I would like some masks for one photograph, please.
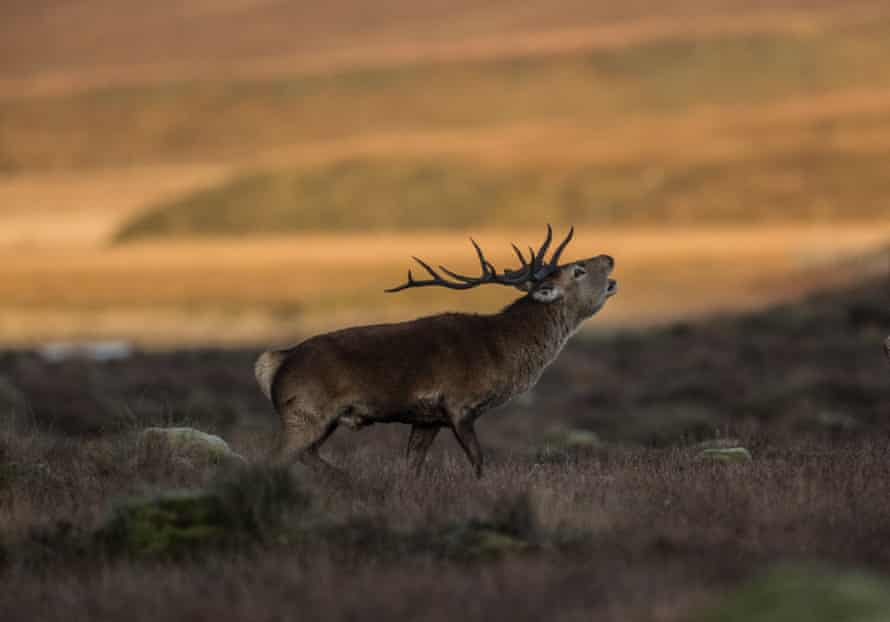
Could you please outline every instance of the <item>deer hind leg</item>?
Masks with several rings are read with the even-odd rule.
[[[465,453],[473,468],[477,478],[481,478],[483,471],[483,456],[482,451],[474,430],[473,421],[465,419],[454,423],[452,427],[455,437]]]
[[[412,425],[407,448],[406,457],[410,469],[416,474],[420,472],[427,454],[435,439],[441,427],[434,425]]]
[[[299,461],[317,472],[342,478],[342,472],[322,458],[318,452],[320,447],[334,431],[337,426],[336,420],[330,421],[303,411],[285,414],[282,418],[282,428],[281,439],[273,461],[277,464],[283,466],[289,466],[295,462]]]

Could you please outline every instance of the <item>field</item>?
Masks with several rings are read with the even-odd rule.
[[[115,363],[47,362],[32,352],[8,352],[0,358],[4,407],[14,414],[0,435],[0,524],[2,528],[0,605],[7,620],[42,619],[158,619],[402,618],[671,620],[882,619],[887,588],[880,574],[890,572],[888,414],[890,383],[880,345],[890,318],[890,282],[882,278],[756,313],[674,325],[655,331],[577,337],[530,395],[479,421],[490,470],[476,482],[451,438],[439,438],[426,472],[415,480],[400,462],[407,431],[398,425],[335,435],[325,451],[351,475],[346,489],[299,470],[287,476],[262,466],[237,467],[136,442],[143,426],[187,424],[224,435],[242,455],[261,464],[274,442],[276,419],[249,376],[254,350],[200,350],[138,355]],[[753,461],[705,461],[703,447],[745,446]],[[786,618],[756,617],[765,597],[784,602]],[[143,501],[170,488],[184,491],[157,508]]]
[[[496,286],[459,294],[445,289],[386,294],[382,290],[401,282],[415,254],[469,273],[479,270],[471,246],[463,235],[448,233],[410,234],[319,234],[250,240],[209,240],[150,241],[109,246],[0,247],[0,339],[9,344],[36,345],[51,340],[124,338],[149,348],[194,344],[244,344],[289,342],[317,331],[357,323],[401,320],[445,310],[494,312],[517,297],[515,290]],[[623,291],[589,327],[600,332],[620,327],[662,324],[678,318],[707,315],[731,309],[753,309],[821,287],[888,273],[887,256],[876,251],[890,235],[890,225],[769,227],[678,229],[582,227],[565,255],[572,259],[608,252],[616,257]],[[514,266],[510,241],[540,244],[544,231],[501,231],[473,232],[498,267]],[[860,259],[840,271],[852,257]]]
[[[626,288],[601,327],[651,324],[728,309],[757,308],[822,285],[811,269],[877,249],[886,240],[890,188],[884,166],[890,152],[890,3],[848,2],[842,9],[816,0],[764,3],[688,0],[673,3],[533,2],[506,11],[502,4],[388,2],[386,11],[359,0],[345,0],[313,9],[260,0],[217,3],[132,5],[113,11],[92,0],[46,11],[46,3],[16,3],[0,30],[0,341],[19,345],[66,339],[125,338],[150,346],[278,341],[346,323],[398,319],[446,308],[490,310],[510,299],[506,292],[384,296],[378,292],[402,276],[413,253],[467,268],[466,234],[478,236],[501,262],[508,261],[506,241],[536,241],[545,222],[581,227],[575,256],[606,251],[617,256]]]
[[[174,0],[5,2],[0,27],[0,613],[4,622],[43,620],[592,620],[683,622],[876,622],[890,609],[890,373],[880,345],[890,332],[890,4],[884,0],[676,0],[382,1]],[[266,464],[279,424],[252,377],[258,351],[347,325],[401,320],[445,310],[495,312],[517,296],[509,289],[382,291],[403,281],[413,255],[468,273],[478,269],[467,236],[475,237],[498,269],[515,266],[509,243],[539,244],[548,221],[560,236],[573,224],[577,233],[564,258],[613,254],[620,293],[576,335],[534,390],[479,420],[488,471],[477,482],[450,434],[440,434],[424,473],[414,478],[403,463],[408,431],[399,425],[336,433],[322,451],[349,475],[345,483]],[[144,430],[183,425],[221,436],[243,459],[197,446],[166,446]],[[120,360],[94,360],[65,344],[116,339]]]
[[[422,9],[397,1],[389,30],[348,1],[314,13],[253,0],[196,12],[141,8],[143,36],[131,36],[135,23],[90,1],[70,8],[67,18],[105,29],[112,40],[131,35],[118,55],[109,40],[103,56],[82,33],[65,30],[62,14],[46,20],[22,7],[8,23],[7,81],[0,91],[0,214],[15,223],[37,210],[46,222],[59,215],[70,225],[74,211],[89,223],[66,233],[101,242],[118,232],[152,235],[333,230],[502,227],[507,214],[515,227],[546,221],[582,224],[861,220],[886,219],[884,161],[890,151],[888,12],[885,2],[847,3],[842,11],[814,1],[751,7],[749,3],[683,1],[667,7],[644,2],[617,9],[604,2],[531,5],[514,16],[499,16],[500,8],[463,3],[442,23],[442,5]],[[342,44],[349,6],[371,21]],[[52,35],[65,63],[29,42]],[[278,20],[295,20],[311,37],[283,36]],[[40,242],[42,232],[23,225],[17,232],[25,240]],[[233,44],[260,34],[267,38],[264,46]],[[199,23],[205,36],[192,40],[184,34]],[[256,20],[255,30],[234,28],[241,20]]]

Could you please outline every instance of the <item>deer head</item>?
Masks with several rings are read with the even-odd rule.
[[[560,304],[569,306],[579,320],[583,320],[600,310],[608,298],[617,293],[617,281],[609,277],[615,265],[614,259],[606,254],[560,265],[558,260],[573,236],[573,226],[564,240],[557,246],[549,260],[545,257],[552,241],[552,228],[548,223],[546,238],[536,251],[530,246],[528,259],[514,243],[512,247],[521,264],[517,269],[506,269],[500,274],[487,259],[476,241],[470,238],[480,263],[481,273],[477,278],[456,273],[441,265],[437,271],[420,258],[413,258],[432,278],[417,281],[409,269],[407,282],[384,291],[391,293],[417,287],[436,286],[459,290],[465,290],[488,284],[511,286],[527,293],[528,297],[540,304]],[[451,279],[444,278],[440,272]]]

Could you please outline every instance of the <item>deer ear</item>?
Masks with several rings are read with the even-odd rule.
[[[536,301],[544,303],[551,303],[563,297],[563,289],[554,283],[544,283],[532,293],[532,296]]]

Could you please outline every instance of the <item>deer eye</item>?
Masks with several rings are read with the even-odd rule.
[[[587,273],[585,269],[583,267],[575,265],[573,273],[574,278],[579,278],[583,276]]]

